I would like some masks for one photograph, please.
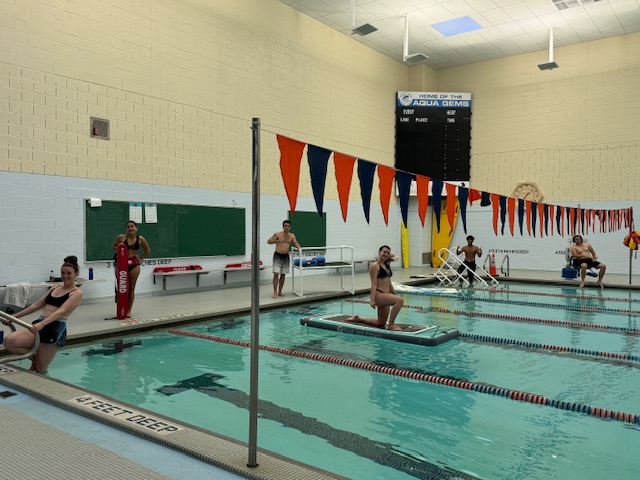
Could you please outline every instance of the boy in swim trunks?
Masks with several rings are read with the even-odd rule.
[[[290,220],[284,220],[282,224],[283,230],[276,233],[267,240],[267,243],[271,245],[274,244],[275,248],[273,259],[273,293],[272,298],[282,297],[286,296],[282,292],[286,274],[289,270],[290,264],[289,250],[292,243],[297,248],[301,248],[294,234],[290,232],[291,224]]]
[[[470,235],[466,237],[467,245],[461,248],[460,248],[459,244],[456,249],[456,256],[464,252],[465,256],[463,263],[458,269],[458,273],[462,274],[465,269],[465,266],[468,267],[468,280],[472,286],[474,278],[474,273],[476,270],[476,254],[479,259],[482,255],[482,250],[480,247],[473,245],[475,238]]]

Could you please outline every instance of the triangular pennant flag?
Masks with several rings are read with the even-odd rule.
[[[549,218],[549,213],[550,207],[547,203],[543,205],[544,226],[544,235],[549,236],[548,230]],[[542,230],[541,232],[541,237],[542,235]]]
[[[469,204],[473,206],[473,202],[482,198],[482,195],[480,191],[475,189],[470,189],[469,192]]]
[[[514,236],[515,220],[515,214],[516,198],[510,196],[507,200],[507,208],[509,221],[510,231],[511,235]]]
[[[358,159],[358,166],[357,171],[359,179],[364,213],[367,224],[370,220],[370,209],[371,197],[373,186],[373,180],[375,172],[376,164],[362,159]]]
[[[396,170],[394,168],[379,164],[377,169],[379,181],[380,203],[385,223],[388,226],[388,215],[391,193]]]
[[[523,235],[523,226],[525,214],[525,201],[522,199],[518,199],[518,214],[519,230],[522,237]]]
[[[565,235],[561,226],[561,221],[563,217],[562,211],[562,207],[559,206],[556,212],[556,228],[558,232],[559,235],[560,233],[563,237]]]
[[[561,228],[562,236],[564,237],[566,231],[565,228],[565,212],[566,208],[564,207],[560,207],[560,211],[559,211],[561,218]]]
[[[498,228],[499,206],[500,208],[499,201],[499,194],[490,193],[490,200],[492,208],[492,223],[495,235],[498,236]]]
[[[588,234],[590,226],[591,216],[591,210],[589,209],[585,209],[584,212],[584,234]]]
[[[538,203],[538,214],[540,225],[540,236],[543,237],[544,227],[544,204],[540,203]]]
[[[449,200],[447,203],[447,213],[449,225],[453,226],[454,225],[456,209],[456,204],[455,200],[456,194],[456,184],[446,183],[445,187],[447,194],[447,199]]]
[[[532,231],[534,237],[536,237],[537,214],[538,212],[538,203],[536,202],[530,202],[531,216],[531,233]]]
[[[398,192],[399,201],[403,220],[405,227],[409,224],[407,222],[408,212],[408,208],[411,185],[413,179],[413,175],[409,173],[402,171],[396,171],[396,177]]]
[[[307,153],[312,189],[317,210],[320,216],[322,216],[323,210],[323,205],[328,161],[332,151],[324,148],[309,144],[307,149]]]
[[[568,209],[569,219],[569,224],[570,232],[572,236],[576,234],[576,211],[575,207],[571,207]]]
[[[440,233],[440,224],[441,204],[442,196],[443,182],[439,180],[432,180],[432,203],[433,213],[436,219],[437,232]]]
[[[336,152],[334,152],[334,163],[336,180],[339,199],[342,213],[343,221],[346,222],[347,217],[349,194],[353,176],[353,170],[356,159],[357,158]]]
[[[424,229],[424,226],[429,197],[428,190],[430,178],[425,176],[420,175],[416,175],[417,190],[418,202],[418,211],[422,226]]]
[[[549,206],[549,218],[551,219],[549,223],[550,223],[551,235],[555,234],[554,233],[553,224],[554,226],[554,214],[555,216],[554,206],[555,205],[551,204]]]
[[[499,196],[500,210],[501,232],[502,235],[504,235],[504,231],[505,227],[507,212],[507,198],[503,195]]]
[[[531,209],[532,211],[531,201],[525,200],[526,221],[527,230],[529,235],[530,237],[531,235],[531,222],[532,214]]]
[[[290,209],[291,213],[295,213],[299,185],[300,167],[303,150],[306,144],[277,134],[277,140],[281,154],[280,159],[280,165],[281,173],[285,189],[290,205]]]
[[[463,229],[465,234],[467,233],[466,220],[466,214],[467,202],[469,194],[469,190],[465,187],[458,187],[458,196],[460,208],[460,213],[463,225]]]

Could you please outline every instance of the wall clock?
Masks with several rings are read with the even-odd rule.
[[[536,202],[540,202],[544,197],[544,195],[540,187],[537,182],[533,181],[520,181],[515,187],[511,195],[513,197],[517,198]]]

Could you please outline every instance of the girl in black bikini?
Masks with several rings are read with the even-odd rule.
[[[40,373],[46,373],[49,365],[60,347],[64,346],[66,339],[66,321],[71,313],[80,305],[83,293],[76,287],[75,282],[79,269],[76,256],[67,256],[60,271],[63,284],[54,286],[39,300],[15,315],[17,319],[43,308],[39,318],[33,322],[30,330],[23,329],[9,334],[4,341],[4,345],[10,352],[20,355],[28,353],[34,345],[34,334],[40,334],[40,344],[32,359],[31,370]]]
[[[392,273],[390,263],[392,256],[389,246],[383,245],[379,250],[378,258],[370,267],[371,286],[370,297],[370,307],[378,309],[378,318],[367,318],[356,315],[347,319],[348,321],[361,322],[373,325],[382,328],[386,328],[390,330],[402,330],[395,323],[395,319],[402,308],[404,303],[403,299],[397,295],[393,287],[391,280]]]
[[[127,233],[118,235],[113,243],[112,248],[117,251],[119,245],[123,244],[127,246],[128,254],[128,269],[129,273],[128,290],[128,300],[127,317],[131,317],[131,312],[135,297],[135,287],[141,271],[140,262],[150,254],[150,248],[145,238],[137,234],[138,229],[136,222],[131,220],[126,223]],[[139,255],[140,248],[143,248],[143,253]],[[114,267],[118,266],[114,261]],[[117,276],[117,267],[115,270]]]

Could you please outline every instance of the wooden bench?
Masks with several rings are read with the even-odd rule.
[[[162,290],[166,290],[166,277],[185,275],[195,275],[196,279],[196,287],[199,287],[200,283],[200,276],[205,275],[211,272],[223,272],[223,283],[227,285],[227,274],[231,272],[242,271],[249,271],[253,268],[249,262],[239,264],[229,264],[222,269],[203,269],[199,265],[191,266],[170,267],[176,269],[171,271],[167,271],[166,267],[155,268],[153,273],[154,277],[153,281],[155,282],[156,277],[162,276]],[[264,270],[265,266],[260,263],[260,270]]]

